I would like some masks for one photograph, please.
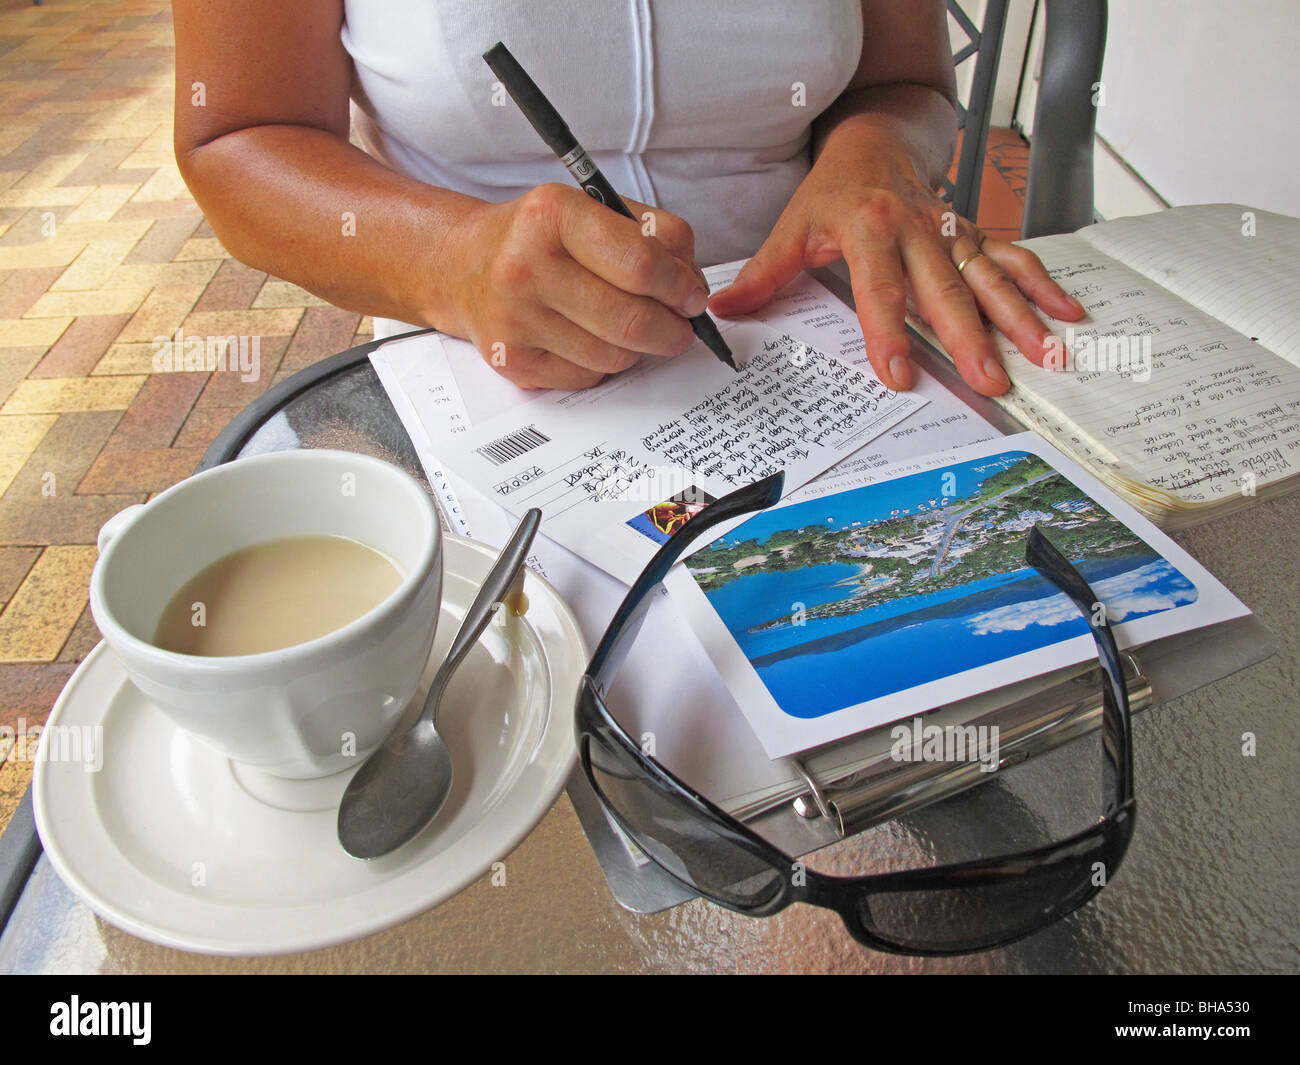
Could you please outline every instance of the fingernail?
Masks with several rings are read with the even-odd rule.
[[[707,291],[697,289],[692,292],[685,305],[686,312],[689,317],[694,317],[704,312],[709,300],[709,295]]]
[[[1075,309],[1082,312],[1086,310],[1080,301],[1073,297],[1067,297],[1069,304]]]
[[[985,376],[994,383],[1004,388],[1010,387],[1010,381],[1004,369],[997,359],[991,357],[984,360],[982,366]]]
[[[889,371],[895,387],[900,390],[909,388],[911,384],[911,378],[909,361],[901,356],[894,356],[889,363]]]

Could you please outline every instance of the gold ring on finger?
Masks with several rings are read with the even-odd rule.
[[[958,273],[961,273],[966,266],[974,259],[985,254],[978,249],[959,261],[956,267]]]

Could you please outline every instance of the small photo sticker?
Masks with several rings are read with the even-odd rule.
[[[716,497],[693,485],[659,503],[632,518],[626,524],[657,544],[661,544],[709,504],[716,501]]]

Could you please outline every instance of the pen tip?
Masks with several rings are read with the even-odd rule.
[[[689,320],[696,335],[715,355],[719,360],[725,363],[733,369],[738,371],[732,352],[716,325],[706,312]]]
[[[735,371],[739,373],[739,368],[736,363],[731,349],[716,328],[708,344],[721,360]]]

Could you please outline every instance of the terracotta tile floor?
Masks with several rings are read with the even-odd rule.
[[[233,260],[216,240],[181,180],[172,152],[173,45],[170,8],[166,0],[48,0],[38,8],[26,0],[0,0],[0,434],[0,726],[31,728],[43,723],[62,685],[99,638],[86,604],[98,528],[108,517],[189,475],[212,439],[237,411],[280,378],[368,338],[371,323]],[[180,328],[188,334],[261,336],[261,375],[247,384],[229,371],[154,373],[152,340]],[[1000,237],[1013,238],[1020,221],[1027,147],[1010,131],[993,131],[985,170],[980,223]],[[0,832],[29,784],[31,763],[0,747]]]

